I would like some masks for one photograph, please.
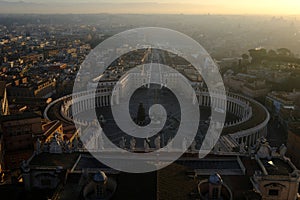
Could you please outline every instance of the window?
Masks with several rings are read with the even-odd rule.
[[[270,189],[269,191],[269,195],[272,196],[278,196],[279,192],[279,190],[275,189]]]

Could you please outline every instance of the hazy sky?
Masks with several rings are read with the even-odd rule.
[[[0,12],[10,13],[17,12],[22,12],[22,8],[23,6],[23,12],[29,12],[36,13],[40,12],[55,13],[59,13],[63,12],[70,13],[99,13],[103,12],[110,13],[168,13],[181,14],[179,13],[188,14],[204,14],[208,13],[215,14],[260,14],[283,15],[300,15],[300,0],[181,0],[183,1],[175,0],[110,0],[112,1],[104,0],[24,0],[25,4],[36,3],[27,6],[22,3],[15,3],[11,5],[8,4],[0,6]],[[4,2],[16,2],[16,0],[7,0]],[[4,0],[0,0],[2,4]]]

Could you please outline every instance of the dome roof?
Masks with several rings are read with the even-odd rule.
[[[214,173],[216,174],[210,175],[209,179],[209,183],[214,184],[218,184],[216,185],[221,184],[223,183],[223,181],[221,177],[218,173]]]
[[[100,171],[94,175],[93,180],[96,182],[100,183],[101,182],[105,182],[107,179],[107,177],[105,173],[101,171]]]

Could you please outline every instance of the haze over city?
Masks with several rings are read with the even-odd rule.
[[[300,0],[106,0],[0,0],[0,200],[7,200],[156,200],[300,200],[300,14]]]
[[[212,0],[208,1],[198,0],[177,1],[167,0],[151,0],[147,1],[131,0],[117,0],[113,1],[93,0],[80,1],[70,0],[61,1],[55,0],[54,1],[48,0],[27,0],[23,1],[8,0],[4,1],[0,1],[0,13],[41,13],[39,14],[48,13],[127,13],[150,14],[228,14],[267,15],[296,15],[300,14],[300,2],[297,0],[248,0],[244,1],[236,0]]]

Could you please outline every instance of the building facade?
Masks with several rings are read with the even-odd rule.
[[[3,137],[3,143],[5,151],[4,160],[4,169],[14,169],[19,167],[22,160],[27,159],[33,154],[34,148],[33,137],[42,133],[42,125],[41,116],[37,114],[33,113],[25,113],[21,114],[13,115],[6,116],[1,118],[1,130]]]

